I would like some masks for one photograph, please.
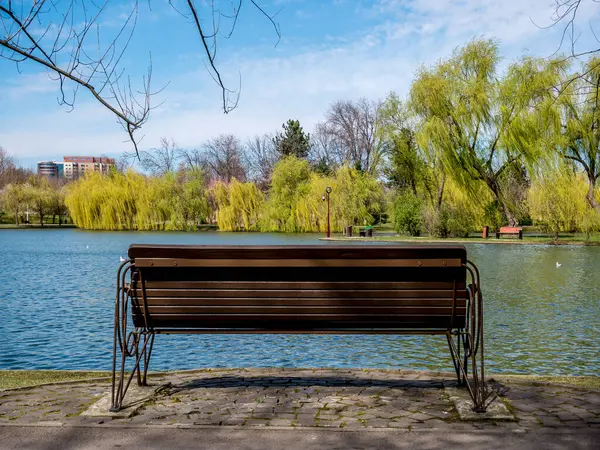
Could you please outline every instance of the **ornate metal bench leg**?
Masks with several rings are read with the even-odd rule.
[[[150,360],[154,341],[155,335],[153,332],[150,332],[149,337],[149,343],[148,348],[144,349],[143,367],[144,367],[142,380],[141,384],[144,386],[147,386],[147,374]],[[140,371],[138,371],[139,376]]]

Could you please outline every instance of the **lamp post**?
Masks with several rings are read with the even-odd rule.
[[[325,191],[325,195],[323,195],[322,200],[323,201],[327,200],[327,232],[326,237],[329,238],[331,237],[330,218],[330,193],[332,192],[332,188],[328,186],[327,186]]]

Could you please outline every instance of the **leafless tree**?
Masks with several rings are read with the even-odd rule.
[[[161,138],[161,146],[147,151],[141,151],[140,156],[141,164],[144,169],[157,176],[161,176],[167,173],[176,171],[177,166],[177,159],[179,154],[179,150],[173,139]]]
[[[309,160],[314,164],[322,161],[326,162],[329,167],[334,168],[344,164],[345,160],[345,153],[340,147],[341,141],[337,139],[336,135],[330,125],[326,122],[316,124],[314,131],[311,135],[311,148],[309,152]]]
[[[230,182],[233,177],[242,182],[246,180],[246,172],[242,162],[243,156],[242,148],[239,140],[236,136],[229,134],[223,134],[206,142],[203,147],[206,153],[207,162],[210,169],[210,174],[212,179],[226,182]]]
[[[537,25],[541,28],[555,28],[562,25],[561,38],[557,49],[557,53],[561,51],[565,44],[569,46],[569,51],[570,57],[577,57],[600,52],[600,45],[594,46],[592,48],[578,49],[577,44],[582,33],[581,29],[589,27],[596,41],[600,44],[600,40],[596,34],[591,21],[587,20],[585,13],[579,14],[585,5],[594,4],[600,4],[600,0],[554,0],[554,10],[551,17],[551,24],[545,27]]]
[[[376,174],[382,156],[383,144],[377,133],[378,115],[380,103],[362,98],[357,101],[338,101],[331,105],[326,116],[326,122],[322,131],[328,133],[332,142],[331,148],[335,150],[337,160],[342,161],[369,173]]]
[[[139,156],[137,145],[140,140],[133,135],[148,121],[152,107],[151,102],[153,95],[161,91],[151,92],[152,69],[151,58],[147,73],[142,79],[141,88],[133,88],[131,80],[120,66],[121,61],[130,42],[137,24],[139,8],[139,0],[133,0],[121,25],[112,36],[105,36],[104,20],[115,21],[109,10],[109,0],[8,0],[0,0],[0,57],[15,62],[19,71],[23,62],[34,63],[47,69],[48,73],[60,86],[59,103],[73,109],[79,90],[86,90],[103,106],[116,116],[135,148],[135,154]],[[268,13],[253,0],[235,0],[222,7],[219,0],[207,0],[199,6],[195,0],[169,0],[169,4],[187,20],[198,32],[202,49],[208,60],[207,68],[222,92],[223,111],[227,113],[237,106],[240,90],[230,90],[225,84],[216,64],[218,38],[229,38],[234,31],[243,3],[248,2],[269,20],[280,37],[279,26]],[[234,93],[234,100],[229,99]]]
[[[207,173],[210,171],[209,165],[206,152],[202,149],[179,149],[180,168],[187,170],[191,170],[200,169]]]
[[[0,190],[6,185],[13,183],[24,183],[29,177],[33,175],[33,171],[18,166],[14,157],[8,154],[8,153],[4,148],[0,146]]]
[[[268,189],[271,179],[273,168],[275,164],[279,159],[279,155],[275,148],[273,136],[269,134],[255,136],[247,142],[245,155],[248,177],[256,183],[260,189],[264,190]]]
[[[99,102],[116,116],[138,151],[134,134],[148,119],[150,110],[152,67],[150,63],[147,74],[143,79],[141,89],[134,90],[130,81],[118,67],[134,31],[138,14],[138,2],[134,1],[128,15],[116,33],[110,38],[101,34],[100,23],[104,18],[108,0],[98,3],[91,1],[62,0],[10,1],[0,1],[0,58],[14,61],[20,70],[20,64],[26,61],[35,63],[46,68],[50,77],[60,84],[59,103],[73,109],[78,92],[82,89],[87,90]]]

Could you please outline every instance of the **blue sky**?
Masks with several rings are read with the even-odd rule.
[[[392,89],[402,96],[407,94],[416,69],[421,65],[433,63],[474,37],[498,38],[505,65],[524,54],[548,56],[557,49],[562,29],[541,29],[534,24],[548,25],[553,12],[553,0],[274,0],[259,2],[268,13],[275,13],[283,36],[276,48],[277,37],[269,22],[246,1],[232,39],[219,41],[218,65],[227,82],[236,87],[241,73],[242,85],[239,107],[227,116],[221,113],[220,92],[205,68],[205,60],[196,31],[188,20],[178,15],[165,1],[152,0],[150,10],[147,2],[140,2],[140,14],[136,32],[121,65],[134,80],[139,80],[148,63],[148,54],[152,52],[154,88],[169,85],[155,100],[164,102],[153,114],[143,131],[142,149],[157,146],[161,137],[173,138],[181,147],[196,147],[209,138],[221,133],[233,133],[243,138],[277,130],[288,118],[297,118],[309,132],[323,118],[329,105],[337,99],[384,98]],[[86,154],[118,155],[132,148],[115,119],[86,93],[80,92],[74,112],[57,104],[58,86],[35,64],[22,64],[20,74],[13,63],[0,59],[0,144],[28,167],[38,159],[60,159],[63,155]],[[583,48],[594,44],[589,24],[599,23],[600,4],[588,0],[579,15],[582,34],[577,44]],[[131,3],[114,1],[102,22],[104,34],[114,33]],[[210,17],[203,1],[197,1],[205,21]],[[223,8],[232,3],[223,1]]]

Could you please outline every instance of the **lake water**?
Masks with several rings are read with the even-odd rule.
[[[126,256],[128,246],[133,243],[208,244],[330,244],[318,240],[318,235],[222,233],[164,233],[94,232],[67,229],[63,230],[0,230],[0,369],[88,369],[111,370],[115,279],[120,256]],[[491,372],[547,374],[596,375],[600,374],[600,247],[468,244],[468,254],[481,270],[486,317],[485,334],[487,369]],[[223,335],[177,336],[157,336],[150,370],[222,367],[356,367],[453,370],[445,338],[395,336]]]

